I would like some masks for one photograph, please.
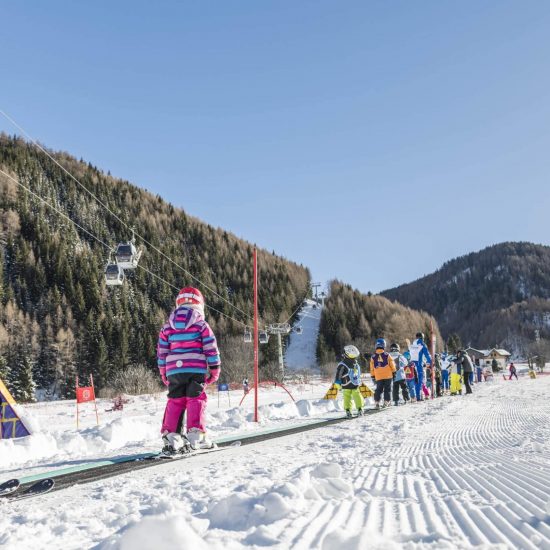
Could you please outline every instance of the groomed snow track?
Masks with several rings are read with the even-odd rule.
[[[16,497],[22,491],[40,479],[53,478],[55,482],[55,486],[50,492],[58,491],[75,485],[89,483],[139,470],[174,462],[169,460],[147,460],[147,456],[151,456],[155,453],[142,453],[140,459],[134,459],[130,457],[121,457],[111,464],[94,466],[94,462],[89,462],[79,467],[77,466],[69,473],[62,473],[58,471],[45,472],[32,477],[32,481],[22,482],[18,491],[10,495],[4,496],[1,500],[9,500]],[[272,439],[321,428],[343,422],[354,422],[344,417],[330,418],[280,429],[273,429],[233,438],[227,438],[217,443],[220,449],[231,446],[237,442],[241,445],[248,445]],[[206,453],[198,453],[189,455],[179,460],[196,460]],[[370,409],[364,411],[364,416],[366,416],[380,412],[385,409],[376,410]]]
[[[490,408],[484,408],[485,403],[476,401],[476,395],[438,400],[424,404],[424,413],[416,417],[413,430],[406,417],[396,421],[396,414],[385,416],[394,427],[396,437],[386,435],[385,439],[372,437],[370,447],[364,455],[342,449],[339,454],[339,461],[354,461],[356,475],[349,480],[360,500],[324,501],[315,506],[301,519],[300,525],[287,526],[281,536],[289,548],[334,548],[347,546],[353,548],[394,548],[391,543],[410,548],[550,549],[550,453],[548,449],[550,409],[549,401],[508,400],[502,391],[502,400],[492,402]],[[344,526],[348,533],[363,533],[348,537],[334,530]],[[339,442],[341,446],[348,443],[343,437]]]

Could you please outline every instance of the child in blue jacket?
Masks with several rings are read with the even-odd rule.
[[[399,402],[399,389],[401,388],[403,399],[406,403],[410,400],[409,395],[405,372],[405,368],[409,363],[406,357],[400,353],[400,346],[396,343],[392,343],[390,347],[390,355],[394,361],[396,370],[393,383],[393,389],[392,396],[395,407]]]

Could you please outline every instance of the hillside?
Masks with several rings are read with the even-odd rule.
[[[404,347],[406,338],[412,340],[418,331],[424,332],[427,339],[432,323],[438,343],[442,341],[437,322],[423,311],[417,311],[380,296],[366,295],[339,281],[331,281],[329,294],[322,312],[318,345],[318,358],[322,364],[330,364],[339,355],[346,344],[353,343],[363,352],[373,352],[374,340],[379,337],[384,337],[389,344],[393,341]]]
[[[223,377],[240,380],[252,363],[252,345],[243,343],[243,325],[252,325],[252,245],[223,230],[205,224],[154,195],[63,153],[49,153],[87,189],[83,188],[35,145],[0,134],[0,270],[0,377],[6,380],[18,399],[28,399],[34,383],[41,387],[52,387],[59,395],[72,395],[76,373],[85,378],[91,372],[99,388],[107,386],[118,373],[135,364],[147,365],[155,376],[155,354],[158,331],[172,307],[178,288],[189,285],[198,286],[204,292],[208,304],[207,317],[219,339],[224,360]],[[305,267],[259,249],[259,297],[261,324],[286,321],[309,293],[310,273]],[[135,229],[137,246],[144,249],[140,267],[130,274],[123,287],[105,287],[103,271],[109,256],[108,248],[131,238],[131,228]],[[266,346],[262,346],[262,365],[268,369],[275,362],[275,338]],[[86,189],[99,198],[107,209],[90,196]]]
[[[410,283],[382,292],[383,296],[415,308],[421,308],[436,317],[445,337],[452,333],[458,333],[464,342],[476,347],[503,346],[515,353],[525,353],[533,341],[537,329],[542,340],[550,339],[550,247],[523,242],[506,242],[448,261],[436,272]]]

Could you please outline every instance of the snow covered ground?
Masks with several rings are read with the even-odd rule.
[[[382,413],[313,431],[179,461],[54,493],[29,501],[3,503],[0,519],[0,545],[7,549],[46,548],[119,550],[159,548],[228,549],[251,548],[297,549],[434,548],[550,548],[550,376],[535,380],[505,381],[475,385],[473,396],[445,397],[431,402],[388,409]],[[279,407],[275,401],[266,407]]]
[[[13,440],[0,440],[0,467],[3,477],[18,477],[95,459],[158,450],[161,445],[160,426],[166,402],[166,393],[132,397],[122,411],[106,412],[112,405],[111,400],[98,400],[99,427],[96,423],[96,415],[92,404],[80,405],[80,430],[76,429],[76,401],[41,402],[19,408],[26,424],[34,434],[30,437]],[[244,433],[266,427],[273,427],[320,416],[326,417],[343,410],[340,403],[321,400],[329,384],[318,380],[307,384],[293,384],[288,387],[295,402],[280,387],[262,386],[259,392],[259,426],[253,420],[253,392],[249,393],[239,408],[239,404],[243,396],[243,391],[216,392],[214,386],[209,396],[209,404],[207,410],[207,423],[211,436],[215,438],[236,433]]]
[[[290,370],[317,369],[316,351],[316,347],[322,310],[320,306],[316,307],[316,302],[313,300],[306,300],[305,305],[301,310],[299,314],[299,320],[295,325],[301,326],[303,330],[302,334],[291,333],[289,344],[285,352],[284,359],[285,366]]]

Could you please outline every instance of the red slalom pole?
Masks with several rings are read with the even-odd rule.
[[[431,356],[432,360],[431,371],[432,386],[431,399],[434,399],[436,390],[435,385],[435,358],[436,338],[433,325],[433,321],[430,321],[431,325]]]
[[[254,247],[253,254],[253,282],[254,304],[254,421],[258,423],[258,398],[259,376],[258,362],[259,358],[259,352],[258,347],[259,343],[258,338],[259,338],[258,331],[258,299],[257,282],[258,284],[257,275],[257,252],[256,247]]]

